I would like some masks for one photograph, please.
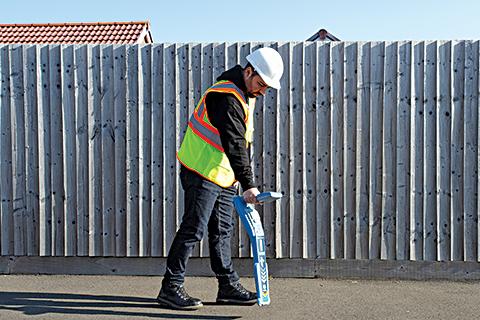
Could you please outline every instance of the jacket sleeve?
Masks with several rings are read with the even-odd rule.
[[[210,122],[216,127],[219,132],[222,146],[234,172],[236,178],[240,183],[244,191],[245,190],[256,187],[250,163],[250,159],[245,138],[246,125],[244,121],[245,114],[243,108],[238,100],[234,96],[229,94],[212,92],[207,95],[206,100],[207,111]]]

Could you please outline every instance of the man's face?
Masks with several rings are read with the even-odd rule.
[[[264,96],[266,91],[268,88],[268,86],[259,75],[255,72],[253,70],[250,66],[248,68],[244,70],[244,78],[247,91],[247,95],[251,98],[254,98],[260,96]]]

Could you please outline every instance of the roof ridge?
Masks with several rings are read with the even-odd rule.
[[[108,22],[76,22],[54,23],[27,23],[5,24],[1,24],[0,22],[0,27],[20,27],[53,26],[60,26],[83,25],[117,25],[140,24],[145,24],[149,26],[150,26],[150,21],[146,20],[147,21],[130,21]]]

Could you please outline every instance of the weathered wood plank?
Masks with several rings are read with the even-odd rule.
[[[344,100],[344,43],[332,43],[331,50],[331,105],[332,111],[331,115],[332,131],[331,143],[332,169],[332,237],[332,258],[344,258],[344,247],[345,243],[344,236],[344,216],[345,206],[344,197],[345,193],[344,174],[344,154],[345,150],[344,141],[344,115],[345,111]]]
[[[152,198],[151,193],[152,189],[151,168],[151,155],[152,141],[151,137],[152,131],[152,96],[151,98],[152,86],[151,70],[152,64],[152,45],[142,45],[139,49],[140,53],[139,76],[139,101],[138,105],[139,109],[139,188],[140,195],[139,200],[139,256],[151,256],[151,202]]]
[[[426,42],[425,73],[425,130],[424,134],[425,140],[424,159],[425,163],[424,180],[425,203],[424,236],[424,260],[437,260],[437,244],[438,240],[437,231],[437,186],[437,170],[436,141],[437,137],[436,130],[437,121],[436,120],[437,108],[436,104],[437,98],[437,43],[433,41]]]
[[[303,110],[304,110],[304,127],[305,125],[304,146],[305,167],[304,198],[305,203],[303,208],[305,208],[303,222],[304,242],[305,246],[304,251],[304,257],[313,258],[317,257],[317,239],[317,227],[316,190],[316,153],[316,144],[317,130],[316,126],[317,92],[317,48],[318,42],[305,44],[304,51],[304,94],[305,98]],[[274,229],[270,233],[275,234]],[[266,132],[271,132],[268,128]]]
[[[292,205],[290,177],[291,177],[290,170],[291,165],[289,152],[291,143],[290,140],[290,110],[291,100],[290,96],[291,52],[291,43],[286,43],[279,46],[278,51],[282,58],[284,65],[284,72],[280,81],[281,89],[279,92],[279,112],[278,116],[279,134],[278,139],[279,147],[279,151],[277,155],[277,167],[279,172],[280,184],[280,189],[285,197],[280,203],[280,210],[277,215],[276,224],[276,231],[278,235],[276,238],[276,245],[277,257],[288,257],[290,250],[289,232],[290,228],[289,213]]]
[[[345,259],[354,259],[356,255],[355,253],[356,247],[356,199],[355,195],[356,187],[356,129],[357,107],[357,67],[358,47],[357,43],[348,43],[345,47],[345,72],[344,107],[344,142],[345,148],[344,159],[345,171],[344,175],[345,199]]]
[[[306,251],[306,234],[304,234],[305,202],[305,154],[304,139],[305,135],[304,96],[303,66],[304,64],[304,47],[303,43],[299,43],[293,45],[292,56],[291,91],[292,106],[291,110],[292,122],[292,159],[293,166],[292,170],[293,178],[293,198],[291,199],[294,203],[293,211],[290,212],[290,227],[291,249],[290,258],[297,258],[305,257]]]
[[[174,44],[165,46],[164,59],[165,63],[164,84],[164,97],[165,101],[164,110],[164,152],[165,166],[164,170],[165,196],[165,242],[167,250],[169,249],[173,240],[177,227],[178,206],[177,205],[177,193],[179,189],[177,176],[177,162],[175,157],[177,148],[177,128],[179,121],[179,117],[177,109],[178,103],[178,98],[176,89],[178,81],[176,72],[177,56],[176,57],[177,46]]]
[[[450,260],[451,254],[451,204],[452,195],[451,184],[452,174],[462,178],[463,170],[453,172],[451,166],[451,158],[452,130],[451,125],[452,121],[451,98],[451,88],[452,84],[451,77],[452,66],[451,53],[451,42],[445,42],[441,41],[438,46],[438,76],[439,80],[437,98],[437,120],[438,134],[437,159],[438,191],[438,233],[439,258],[442,262]]]
[[[464,109],[465,75],[465,42],[452,42],[453,56],[453,64],[448,67],[452,68],[453,82],[452,88],[453,88],[451,105],[452,109],[451,114],[451,179],[451,200],[452,204],[451,209],[452,220],[451,233],[452,246],[451,255],[451,260],[464,260],[464,220],[465,208],[464,201],[465,197],[464,192],[464,180],[466,184],[468,172],[463,170],[468,168],[466,161],[464,166],[464,153],[468,153],[466,144],[468,133],[464,130],[468,120],[464,118],[464,113],[469,112]]]
[[[164,236],[164,221],[166,212],[164,210],[164,176],[163,174],[165,165],[163,156],[164,144],[164,117],[163,113],[164,107],[164,82],[163,78],[164,74],[164,44],[155,44],[152,49],[152,142],[152,220],[152,256],[162,256],[166,255],[165,241]]]
[[[11,100],[12,116],[11,121],[12,147],[12,157],[13,211],[12,211],[14,227],[14,254],[18,256],[26,255],[26,232],[25,219],[26,201],[25,152],[25,118],[24,95],[24,74],[23,69],[24,53],[21,45],[12,45],[10,48],[10,58],[11,68],[10,72]]]
[[[330,100],[331,84],[330,76],[331,70],[330,43],[321,43],[318,47],[317,105],[316,124],[317,131],[316,144],[316,160],[317,184],[316,188],[317,228],[316,234],[317,244],[317,257],[327,259],[331,257],[331,181],[331,154],[330,150],[331,136],[331,98]]]
[[[412,101],[412,43],[407,41],[398,43],[398,110],[396,116],[397,135],[396,136],[396,210],[397,214],[396,229],[396,259],[401,260],[406,260],[410,259],[410,212],[411,172],[410,161],[411,145],[410,141],[411,137]]]
[[[175,154],[180,147],[183,140],[183,136],[186,131],[189,114],[188,115],[189,100],[190,56],[190,48],[186,44],[177,45],[176,53],[175,70],[176,78],[175,86],[176,94],[176,105],[175,109],[176,115],[176,129]],[[177,214],[176,218],[177,228],[179,227],[183,217],[185,209],[185,198],[180,176],[180,164],[175,157],[175,162],[177,190]],[[208,241],[204,241],[205,246],[208,247]],[[207,232],[205,229],[205,240],[207,236]]]
[[[475,262],[460,262],[456,261],[446,262],[408,261],[362,260],[293,259],[272,259],[269,263],[269,273],[275,277],[293,277],[312,278],[317,277],[339,279],[380,279],[427,280],[450,280],[471,281],[480,279],[479,264]],[[155,276],[160,275],[164,272],[165,258],[131,258],[97,257],[93,258],[81,257],[20,257],[6,256],[0,258],[0,270],[5,270],[3,274],[72,274],[119,275],[132,275]],[[208,259],[194,258],[189,260],[188,276],[213,276]],[[247,259],[234,259],[233,262],[240,276],[251,276],[251,261]]]
[[[63,59],[60,45],[54,45],[50,47],[49,57],[50,61],[50,108],[51,142],[51,156],[52,194],[52,216],[53,254],[57,256],[63,256],[65,252],[65,215],[64,205],[65,193],[64,185],[63,144],[63,125],[62,117],[63,113],[62,106],[61,68]]]
[[[26,127],[26,189],[27,193],[26,204],[26,254],[30,256],[39,256],[39,172],[39,143],[38,118],[39,94],[41,89],[37,75],[39,64],[39,48],[35,45],[24,46],[24,65],[26,113],[25,117]]]
[[[278,133],[277,124],[277,105],[278,91],[274,89],[268,89],[263,100],[263,132],[269,134],[256,135],[254,139],[263,140],[263,175],[262,179],[263,183],[261,187],[263,191],[272,190],[276,191],[277,187],[276,170],[277,172],[276,154]],[[263,225],[265,234],[266,246],[266,252],[268,257],[275,257],[276,236],[275,227],[275,214],[277,203],[270,203],[262,206],[263,212]],[[269,46],[277,50],[277,44],[275,43]],[[259,133],[258,127],[254,129]]]
[[[383,171],[382,178],[382,221],[381,225],[382,233],[382,242],[381,257],[384,259],[394,260],[396,256],[396,175],[395,167],[396,165],[396,117],[397,91],[398,43],[393,42],[391,43],[386,43],[385,54],[384,92],[383,125],[383,162],[382,167]]]
[[[425,42],[419,42],[414,44],[413,63],[413,86],[412,84],[414,102],[412,116],[412,151],[411,170],[412,174],[411,211],[410,236],[411,242],[411,259],[416,260],[423,260],[424,254],[424,167],[425,165],[423,153],[424,147],[424,128],[425,94],[424,90],[425,68]]]
[[[127,100],[126,111],[126,144],[127,196],[127,235],[126,239],[127,247],[127,256],[139,256],[139,138],[139,76],[139,45],[127,46],[127,92],[126,96]]]
[[[88,46],[88,53],[89,64],[88,81],[88,131],[89,153],[89,249],[89,256],[101,256],[103,251],[102,247],[102,214],[103,210],[102,205],[102,174],[101,133],[101,80],[100,57],[101,53],[100,46]]]
[[[115,184],[114,188],[115,196],[115,256],[126,256],[127,245],[126,240],[127,191],[126,152],[126,109],[127,101],[126,92],[127,70],[126,65],[127,55],[126,46],[120,45],[116,45],[113,49],[114,60],[113,63],[113,87],[114,93],[113,97],[114,117],[114,146],[115,168],[114,178]]]
[[[479,186],[478,175],[478,148],[479,116],[478,112],[479,102],[478,86],[479,88],[479,41],[465,42],[465,62],[464,66],[465,78],[464,91],[465,149],[464,201],[465,205],[464,222],[464,248],[465,252],[464,259],[467,261],[477,261],[479,256],[478,253],[479,247],[478,234],[478,211],[479,203],[478,190]]]
[[[70,45],[62,48],[62,53],[63,57],[62,64],[62,93],[63,121],[63,148],[64,152],[63,163],[65,170],[64,184],[65,188],[65,256],[77,256],[77,196],[76,141],[75,118],[76,112],[74,68],[74,46]]]
[[[188,122],[189,118],[192,114],[197,104],[200,100],[203,93],[202,90],[202,44],[189,44],[189,65],[188,63],[190,77],[189,75],[188,80],[188,96],[187,115],[187,119],[181,121],[185,121],[181,128],[182,130],[186,129]],[[200,257],[201,246],[202,247],[204,243],[202,242],[195,246],[192,253],[192,257]],[[232,241],[232,255],[234,255],[239,251],[234,248],[236,244],[238,247],[238,242],[236,243]],[[207,239],[208,235],[205,235],[204,238]]]
[[[11,66],[10,55],[10,46],[5,45],[0,48],[0,73],[1,81],[0,102],[1,106],[0,115],[0,128],[1,132],[0,143],[1,156],[0,171],[1,179],[0,183],[1,203],[1,255],[14,255],[14,218],[12,214],[13,210],[13,192],[12,161],[12,124],[11,87],[10,70]]]
[[[101,138],[102,160],[102,232],[103,256],[115,256],[115,250],[115,161],[114,110],[114,83],[113,68],[114,54],[112,45],[106,45],[101,47],[101,84],[102,88],[101,111]]]
[[[383,130],[382,124],[383,116],[384,69],[385,44],[381,42],[371,42],[371,58],[370,62],[371,82],[371,93],[370,154],[370,167],[369,172],[370,176],[369,221],[370,242],[369,259],[380,259],[381,251],[382,198],[382,172],[383,146],[382,142]]]
[[[40,256],[48,256],[52,255],[52,215],[51,178],[51,153],[50,107],[50,78],[49,45],[40,46],[40,66],[36,73],[39,80],[39,86],[40,96],[38,108],[39,116],[39,173],[40,221]]]
[[[77,222],[77,256],[88,256],[89,252],[89,157],[88,112],[89,94],[89,82],[88,77],[90,56],[88,48],[84,45],[76,45],[74,54],[75,58],[75,102],[77,107],[75,117],[76,148],[77,192],[77,206],[76,210]]]
[[[232,257],[238,257],[240,250],[240,239],[239,235],[241,230],[243,227],[237,213],[234,211],[234,229],[232,235],[231,247]],[[230,45],[228,45],[226,56],[226,70],[230,69],[234,67],[238,64],[239,58],[239,43],[233,43]],[[194,100],[196,104],[198,102],[202,93],[201,90],[201,81],[195,80],[196,79],[201,79],[201,63],[200,68],[196,67],[193,70],[194,84],[196,88],[194,92],[195,99]],[[197,65],[202,62],[200,62],[194,64]],[[192,58],[197,56],[196,53]]]
[[[359,65],[358,72],[358,94],[357,101],[358,107],[356,127],[357,131],[356,135],[357,139],[356,150],[357,159],[356,163],[357,167],[356,176],[356,205],[355,209],[356,213],[356,259],[368,259],[369,255],[369,201],[370,197],[369,190],[369,173],[370,135],[370,94],[371,90],[370,69],[371,43],[367,42],[358,44],[358,61]]]

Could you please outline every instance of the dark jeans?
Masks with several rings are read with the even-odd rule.
[[[233,197],[237,191],[236,187],[223,188],[205,179],[182,166],[180,174],[182,186],[185,192],[185,210],[180,227],[177,232],[169,251],[163,284],[183,284],[185,275],[186,265],[196,243],[201,240],[208,226],[208,236],[211,266],[220,284],[234,283],[239,280],[239,276],[233,269],[231,258],[231,237],[234,225],[233,212]]]

